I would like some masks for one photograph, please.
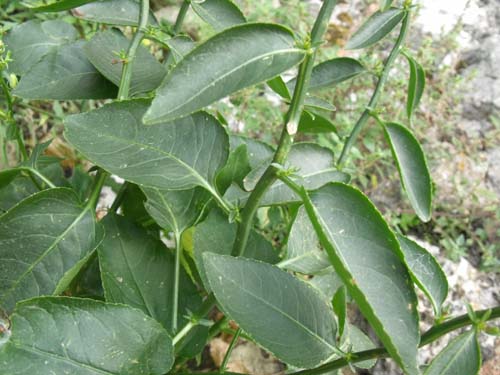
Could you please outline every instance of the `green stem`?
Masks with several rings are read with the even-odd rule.
[[[94,210],[96,209],[97,205],[100,195],[102,189],[104,185],[104,183],[108,175],[108,173],[101,169],[99,169],[96,175],[94,185],[91,192],[90,196],[87,202],[87,206],[92,208]]]
[[[189,322],[177,333],[173,339],[173,344],[176,344],[184,337],[189,333],[191,329],[198,325],[198,321],[204,318],[214,307],[216,302],[215,297],[213,293],[210,293],[206,298],[199,310],[194,314]]]
[[[178,34],[181,30],[185,17],[189,9],[191,1],[189,0],[184,0],[182,4],[176,19],[174,26],[172,30],[174,36]],[[173,58],[173,54],[169,51],[166,52],[165,57],[164,65],[168,67],[169,67],[171,63]]]
[[[232,251],[232,255],[237,256],[241,256],[245,250],[250,232],[253,225],[253,221],[261,199],[277,178],[277,169],[273,164],[284,165],[293,143],[293,135],[296,133],[308,87],[310,77],[313,69],[316,51],[326,29],[327,25],[337,1],[335,0],[325,0],[323,4],[312,30],[310,39],[313,44],[300,66],[294,91],[290,106],[285,118],[285,123],[281,135],[279,143],[271,164],[266,170],[251,193],[245,206],[241,213],[241,221],[238,226],[234,244]]]
[[[383,358],[390,356],[384,348],[377,348],[370,350],[353,353],[350,355],[350,359],[342,358],[310,370],[298,371],[289,375],[316,375],[325,374],[330,372],[352,364],[372,359]],[[425,346],[439,339],[450,332],[473,324],[469,316],[465,314],[433,327],[422,335],[419,347]],[[491,320],[500,318],[500,307],[491,308],[492,313],[488,320]],[[476,312],[477,316],[481,317],[489,311],[489,309]]]
[[[139,23],[137,30],[134,36],[127,52],[127,56],[123,64],[122,74],[120,84],[118,95],[118,100],[124,100],[129,97],[129,93],[132,74],[132,69],[136,53],[139,46],[144,36],[147,25],[149,14],[149,0],[141,0],[141,5]]]
[[[242,331],[240,327],[238,329],[234,335],[228,348],[225,355],[222,363],[220,367],[219,372],[220,374],[224,374],[228,363],[232,352],[239,338]]]
[[[23,170],[27,171],[30,175],[33,181],[37,186],[40,190],[44,190],[38,185],[38,183],[35,178],[36,177],[37,177],[50,188],[55,188],[56,186],[47,178],[42,174],[35,169],[27,167],[18,167],[22,170]]]
[[[15,121],[13,115],[13,99],[8,86],[4,79],[0,76],[0,82],[3,91],[6,98],[8,111],[8,123],[13,126],[16,126]],[[24,161],[29,159],[28,153],[27,153],[22,134],[21,129],[18,128],[16,132],[16,139],[18,146],[20,152]]]
[[[129,182],[125,181],[120,188],[109,210],[111,212],[116,213],[119,208],[121,205],[125,196],[126,191],[129,185]]]
[[[175,246],[176,244],[175,253],[174,281],[173,291],[172,312],[172,318],[171,327],[172,333],[176,333],[178,326],[178,311],[179,291],[180,269],[180,263],[182,248],[181,239],[181,235],[177,230],[175,233]]]
[[[365,125],[370,116],[370,111],[373,111],[377,105],[393,64],[396,59],[401,52],[405,40],[407,35],[410,23],[410,12],[407,11],[402,23],[399,36],[384,65],[384,67],[368,105],[353,128],[343,148],[337,164],[339,169],[342,168],[350,151],[354,144],[359,134]]]

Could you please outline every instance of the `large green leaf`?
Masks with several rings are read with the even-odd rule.
[[[375,12],[352,36],[344,48],[349,49],[359,49],[368,47],[378,42],[390,33],[401,21],[406,16],[406,12],[404,9],[390,8],[382,12],[380,11]]]
[[[65,138],[76,147],[87,159],[116,175],[144,187],[181,190],[202,186],[214,192],[215,180],[218,171],[226,162],[229,146],[228,135],[216,119],[206,113],[200,112],[176,121],[152,127],[142,124],[142,118],[150,103],[148,100],[134,100],[109,104],[97,110],[68,117],[66,121]]]
[[[114,214],[108,214],[104,220],[104,225],[106,237],[98,249],[102,280],[107,301],[126,304],[139,309],[153,318],[169,330],[171,326],[174,272],[174,257],[160,240],[152,237],[144,229],[139,227],[129,220]],[[185,271],[180,272],[179,310],[178,316],[184,322],[189,311],[195,311],[201,303],[201,298]]]
[[[280,267],[300,273],[312,275],[324,271],[331,266],[327,254],[320,247],[319,240],[309,219],[303,207],[301,207],[294,221],[287,240],[286,255],[285,259],[280,263]]]
[[[335,320],[332,310],[318,292],[306,283],[272,265],[242,258],[236,258],[207,253],[204,257],[204,262],[210,284],[223,311],[257,342],[287,364],[303,368],[312,368],[329,359],[334,352],[336,344],[336,329]]]
[[[341,57],[325,61],[317,65],[313,69],[308,88],[309,91],[321,89],[333,86],[350,79],[366,71],[363,65],[358,60],[347,57]],[[295,86],[296,79],[294,79],[286,83],[292,93]]]
[[[145,206],[150,215],[153,217],[160,227],[170,230],[179,235],[195,223],[205,207],[209,199],[207,192],[200,188],[187,190],[171,191],[152,188],[143,188],[143,191],[147,198]]]
[[[13,309],[16,302],[28,298],[43,295],[49,295],[61,288],[61,283],[65,276],[72,273],[81,266],[83,261],[100,242],[102,234],[100,226],[96,223],[93,211],[89,207],[83,208],[76,195],[72,190],[64,188],[56,188],[42,191],[27,198],[0,217],[0,273],[2,277],[0,281],[0,306],[9,311]]]
[[[139,22],[140,10],[140,2],[136,0],[100,0],[96,1],[93,1],[79,7],[73,11],[73,16],[93,22],[115,25],[126,26],[137,26]],[[157,22],[152,12],[150,12],[148,23],[151,25],[157,25]]]
[[[236,4],[235,4],[230,0],[204,0],[200,1],[195,0],[190,3],[193,9],[198,15],[201,18],[210,25],[217,31],[221,31],[232,26],[245,23],[246,20],[243,14]]]
[[[445,274],[434,257],[426,250],[413,241],[401,235],[396,235],[405,258],[406,263],[414,281],[430,300],[433,306],[434,312],[437,317],[441,317],[441,307],[447,296],[448,292],[448,282]]]
[[[116,85],[119,86],[121,80],[123,64],[119,59],[117,54],[123,50],[127,51],[130,42],[119,30],[113,29],[97,33],[84,47],[85,54],[89,60],[96,68],[99,72]],[[139,45],[132,66],[132,74],[130,86],[130,95],[134,95],[153,90],[159,86],[166,73],[165,67],[161,64],[143,47]]]
[[[46,1],[32,0],[27,0],[29,1],[24,1],[31,9],[37,12],[56,12],[68,10],[78,7],[84,4],[92,2],[97,0],[50,0]]]
[[[327,251],[337,274],[341,277],[349,292],[390,354],[408,375],[418,374],[417,357],[417,349],[420,339],[418,325],[417,300],[412,281],[406,267],[396,238],[372,203],[359,190],[340,183],[335,183],[324,186],[311,195],[312,205],[306,207],[318,233],[321,242]]]
[[[419,143],[410,131],[403,125],[396,123],[388,123],[384,126],[386,137],[391,146],[393,156],[397,164],[402,184],[406,192],[413,208],[420,219],[425,222],[431,220],[432,190],[432,183],[424,152]]]
[[[217,210],[212,210],[205,221],[199,224],[194,228],[193,239],[193,254],[196,265],[201,278],[206,288],[209,289],[209,286],[203,261],[203,254],[209,252],[224,255],[230,255],[236,235],[237,225],[234,223],[229,223],[228,218],[223,215]],[[255,231],[251,231],[246,248],[242,256],[259,260],[269,263],[275,263],[279,261],[277,253],[268,241]]]
[[[228,29],[216,35],[194,49],[170,71],[160,87],[150,109],[146,112],[145,120],[146,124],[155,124],[185,116],[197,111],[218,100],[241,89],[267,80],[289,69],[301,61],[304,56],[304,51],[295,47],[295,41],[292,33],[287,29],[277,25],[265,24],[245,24]]]
[[[418,106],[423,95],[425,88],[426,79],[425,76],[425,72],[422,66],[414,59],[410,56],[406,55],[410,68],[410,77],[408,85],[407,111],[407,115],[410,120],[413,114],[413,113]]]
[[[463,375],[477,375],[481,366],[481,354],[476,331],[473,329],[462,334],[449,343],[447,347],[434,359],[423,375],[454,375],[458,374]]]
[[[18,75],[23,75],[44,56],[62,45],[75,41],[78,37],[77,29],[65,22],[58,20],[53,20],[42,22],[36,20],[32,20],[15,26],[9,31],[4,40],[7,47],[11,52],[11,57],[13,61],[9,63],[9,71]]]
[[[346,174],[338,171],[334,166],[334,155],[329,149],[310,143],[298,143],[293,145],[286,161],[285,168],[295,171],[291,178],[297,183],[304,186],[307,190],[313,190],[318,188],[329,182],[335,181],[340,182],[348,182],[350,177]],[[261,206],[278,205],[301,201],[299,197],[281,181],[276,181],[268,190],[264,195],[260,202]],[[244,186],[247,191],[251,191],[265,171],[270,162],[268,161],[255,169],[246,176],[244,180]],[[233,187],[232,186],[226,195],[228,199],[236,203],[243,204],[246,200],[249,194]]]
[[[118,305],[87,299],[60,297],[46,297],[29,300],[19,303],[11,317],[12,329],[10,338],[0,346],[0,362],[2,366],[1,373],[11,375],[24,375],[29,374],[46,375],[63,374],[86,375],[162,375],[169,371],[173,364],[173,348],[171,339],[161,325],[138,310],[122,305]]]
[[[84,53],[83,49],[84,41],[78,41],[73,43],[64,45],[49,52],[24,75],[22,77],[18,85],[13,91],[14,95],[27,99],[44,99],[65,100],[88,99],[99,99],[116,97],[117,88],[100,74],[88,60]]]

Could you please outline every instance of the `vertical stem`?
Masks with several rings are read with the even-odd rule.
[[[191,0],[183,0],[183,2],[180,9],[178,14],[172,31],[173,31],[174,36],[178,34],[181,30],[181,28],[188,10],[190,6]],[[168,50],[165,55],[165,59],[164,64],[167,67],[169,67],[172,61],[173,57],[172,53]]]
[[[388,77],[393,64],[400,53],[404,43],[409,28],[410,20],[410,11],[408,10],[403,20],[399,36],[384,65],[384,67],[371,98],[367,108],[365,109],[352,130],[344,146],[338,161],[338,168],[341,169],[346,160],[348,154],[355,142],[359,134],[365,125],[370,116],[370,111],[373,111],[377,105],[381,94]]]
[[[106,179],[108,175],[108,173],[101,169],[99,169],[96,175],[94,185],[90,196],[87,202],[87,206],[91,206],[94,211],[96,207],[99,199],[102,188]]]
[[[220,374],[224,374],[228,363],[232,352],[239,338],[242,331],[240,327],[238,329],[234,335],[228,348],[225,355],[222,363],[220,367],[219,372]]]
[[[140,16],[139,20],[139,24],[136,32],[129,47],[126,58],[123,64],[122,74],[120,84],[118,95],[118,100],[123,100],[129,97],[130,84],[132,75],[132,69],[137,49],[142,41],[147,24],[149,15],[149,0],[141,0]]]
[[[181,234],[176,229],[175,234],[175,255],[174,278],[172,309],[172,316],[171,329],[173,334],[175,334],[177,330],[178,326],[178,307],[179,295],[180,265],[181,253],[182,249],[181,238]]]
[[[13,115],[13,100],[8,86],[4,79],[0,75],[0,82],[1,86],[6,98],[8,111],[8,123],[13,126],[16,126],[15,121]],[[27,153],[22,134],[21,129],[17,128],[16,133],[16,139],[18,146],[20,152],[24,161],[29,159],[29,157]]]

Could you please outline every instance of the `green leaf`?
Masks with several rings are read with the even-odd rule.
[[[169,47],[171,52],[174,59],[174,63],[177,64],[190,52],[196,47],[196,44],[189,36],[182,35],[176,36],[172,38],[165,41],[165,44]]]
[[[215,191],[215,178],[220,168],[224,166],[227,159],[229,146],[228,137],[223,127],[211,116],[206,113],[200,112],[171,123],[167,123],[152,127],[142,124],[142,118],[150,103],[148,100],[133,100],[113,103],[90,112],[67,117],[65,122],[66,126],[65,136],[68,141],[89,160],[111,173],[141,186],[161,189],[184,190],[202,186],[211,191]]]
[[[251,170],[248,154],[247,146],[246,144],[242,144],[230,153],[227,163],[220,171],[217,177],[217,185],[220,192],[225,192],[233,182],[237,183],[239,186],[243,186],[243,179]]]
[[[327,301],[330,302],[338,289],[339,288],[344,285],[338,274],[334,270],[332,266],[324,270],[321,274],[315,275],[309,282],[309,283],[319,291],[320,291]]]
[[[230,147],[231,151],[237,150],[235,149],[243,144],[247,146],[249,164],[252,169],[256,168],[273,157],[274,153],[274,149],[269,145],[261,141],[255,139],[249,138],[242,136],[230,135]]]
[[[434,257],[426,250],[413,241],[401,235],[397,235],[404,257],[411,275],[414,281],[430,300],[433,306],[434,312],[437,317],[441,317],[441,307],[447,296],[448,292],[448,282],[445,274]]]
[[[203,254],[209,252],[224,255],[230,255],[236,235],[237,225],[234,223],[229,223],[228,218],[223,215],[217,210],[212,210],[209,214],[206,220],[194,227],[193,240],[193,245],[194,259],[201,278],[206,288],[209,289],[209,284],[207,278],[203,261]],[[260,260],[269,263],[277,263],[279,260],[277,253],[266,239],[256,232],[252,230],[249,236],[248,243],[243,255],[245,257]]]
[[[331,266],[327,254],[320,247],[319,240],[309,219],[303,207],[301,207],[298,212],[291,228],[287,242],[286,253],[285,259],[280,263],[280,267],[296,272],[311,275],[323,272]]]
[[[331,181],[348,182],[349,176],[343,172],[339,172],[334,166],[334,155],[329,149],[310,143],[296,143],[292,147],[284,167],[288,169],[296,171],[291,177],[297,183],[304,186],[308,190],[313,190],[318,188]],[[276,181],[268,190],[260,201],[260,205],[265,206],[286,204],[300,201],[299,196],[285,185],[282,181]],[[269,162],[254,169],[244,180],[244,186],[247,191],[251,192],[269,164]],[[249,194],[244,192],[238,191],[231,187],[226,195],[229,200],[243,204],[246,200]]]
[[[346,286],[350,294],[390,354],[406,373],[411,375],[419,373],[417,363],[417,349],[420,339],[418,324],[418,315],[416,310],[417,300],[411,279],[406,268],[397,240],[380,214],[369,200],[359,190],[340,183],[331,183],[311,194],[312,210],[308,212],[322,244],[325,248],[336,271]]]
[[[265,24],[245,24],[228,29],[214,36],[194,49],[171,70],[158,90],[157,95],[146,115],[144,121],[148,124],[155,124],[171,120],[191,114],[224,97],[241,89],[270,79],[289,69],[301,61],[304,56],[304,51],[295,47],[295,41],[292,33],[287,29],[277,25]]]
[[[202,19],[217,31],[221,31],[233,26],[246,23],[246,20],[243,14],[236,4],[229,0],[196,0],[190,2],[193,9],[198,15]]]
[[[379,11],[375,12],[353,35],[346,45],[345,49],[359,49],[368,47],[376,43],[388,35],[402,20],[407,14],[405,10],[396,8],[390,8],[384,12]]]
[[[89,99],[102,99],[115,97],[117,92],[117,88],[100,74],[88,60],[84,53],[83,49],[84,41],[78,41],[73,43],[64,45],[49,52],[24,75],[22,77],[17,87],[14,89],[13,94],[25,99],[43,99],[66,100]]]
[[[55,0],[43,1],[44,5],[37,6],[41,1],[37,1],[29,0],[28,5],[34,4],[28,7],[36,12],[56,12],[68,10],[72,9],[91,2],[95,1],[97,0]]]
[[[322,133],[336,133],[337,130],[334,124],[327,118],[317,114],[307,111],[303,111],[299,122],[298,131],[304,133],[315,133],[313,134]]]
[[[327,101],[318,97],[314,96],[308,94],[305,98],[304,101],[304,108],[307,110],[312,111],[316,110],[332,112],[336,111],[336,107],[334,105]]]
[[[0,361],[3,373],[13,375],[37,374],[42,375],[64,374],[87,375],[161,375],[169,371],[173,364],[173,348],[171,339],[161,325],[138,310],[126,306],[113,304],[87,299],[60,297],[46,297],[33,299],[19,303],[11,317],[12,327],[11,337],[4,344],[0,344]]]
[[[391,146],[393,156],[397,164],[400,176],[401,182],[407,194],[413,208],[420,219],[425,222],[431,220],[432,190],[432,183],[425,155],[418,141],[406,127],[397,123],[386,123],[384,127],[386,137]]]
[[[332,302],[333,309],[338,320],[338,330],[339,328],[338,336],[342,339],[346,325],[346,317],[347,313],[346,298],[346,290],[345,286],[341,286],[335,293]]]
[[[449,343],[447,347],[434,359],[423,375],[453,375],[457,374],[464,375],[477,375],[481,366],[481,354],[476,331],[473,329],[462,334]]]
[[[58,20],[53,20],[42,22],[36,20],[32,20],[15,26],[9,31],[4,40],[7,47],[11,52],[11,57],[13,61],[9,63],[9,71],[18,75],[23,75],[45,55],[63,45],[75,41],[78,37],[77,29],[65,22]]]
[[[122,73],[123,63],[119,58],[119,53],[128,49],[130,42],[119,30],[113,29],[96,33],[92,39],[85,45],[84,50],[86,56],[89,60],[101,74],[117,86],[121,85],[120,84]],[[139,45],[132,67],[132,74],[130,90],[130,95],[135,95],[153,90],[157,88],[164,77],[166,73],[165,67],[161,64],[143,47]]]
[[[289,100],[291,100],[291,96],[290,91],[287,85],[281,76],[278,76],[268,81],[267,82],[268,86],[276,93],[283,98]]]
[[[407,55],[407,59],[410,67],[410,78],[408,86],[407,111],[407,115],[410,120],[415,110],[418,106],[423,95],[425,88],[426,79],[425,76],[425,72],[422,66],[414,59]]]
[[[72,190],[64,188],[56,188],[42,191],[27,198],[0,217],[0,273],[2,277],[0,281],[0,304],[6,311],[11,311],[17,301],[41,295],[50,295],[60,288],[60,284],[67,274],[82,266],[81,262],[101,241],[102,230],[96,222],[93,211],[88,207],[82,207],[76,195]]]
[[[159,322],[169,331],[171,327],[174,271],[175,266],[174,257],[160,240],[152,237],[144,229],[139,227],[126,218],[109,213],[103,221],[106,234],[106,238],[98,249],[102,280],[105,293],[105,297],[108,302],[123,303],[139,309]],[[198,294],[197,290],[185,272],[181,269],[180,278],[179,303],[179,317],[184,325],[187,321],[186,316],[189,311],[196,311],[201,303],[201,298]]]
[[[95,0],[85,5],[79,7],[72,12],[74,16],[88,21],[121,26],[137,26],[139,22],[140,8],[140,2],[136,0],[103,0],[95,1]],[[150,12],[148,23],[150,25],[156,26],[158,24],[153,13]]]
[[[306,283],[272,265],[242,258],[237,258],[206,253],[203,258],[210,284],[223,311],[257,342],[281,360],[290,365],[303,368],[312,368],[329,359],[335,350],[336,342],[335,336],[336,332],[335,319],[331,309],[317,291]]]
[[[357,352],[374,349],[376,347],[369,337],[358,328],[355,325],[347,324],[345,337],[343,341],[342,346],[347,349],[351,348],[352,352]],[[354,366],[359,368],[368,369],[374,366],[377,360],[373,359],[374,360],[369,360],[355,363]]]
[[[393,2],[393,0],[380,0],[380,9],[381,11],[385,11],[389,9],[391,6]]]
[[[187,190],[170,191],[151,188],[143,188],[143,191],[147,198],[147,201],[145,205],[146,209],[158,224],[162,228],[170,230],[179,235],[194,224],[203,211],[209,200],[210,196],[203,189],[199,188]]]
[[[310,78],[308,90],[310,91],[317,90],[333,86],[345,81],[353,78],[366,71],[365,67],[357,60],[349,57],[341,57],[325,61],[319,64],[314,67]],[[293,92],[296,82],[296,78],[286,83],[290,91]]]

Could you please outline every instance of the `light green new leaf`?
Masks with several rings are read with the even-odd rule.
[[[144,121],[148,124],[155,124],[171,120],[191,114],[224,97],[241,89],[267,80],[289,69],[301,61],[304,56],[304,51],[295,47],[295,41],[292,33],[287,29],[277,25],[265,24],[246,24],[230,28],[214,36],[194,49],[171,70],[158,90],[157,95],[146,115]]]
[[[152,127],[142,124],[142,118],[151,101],[146,100],[132,100],[113,103],[90,112],[67,117],[65,135],[67,140],[89,160],[115,175],[144,187],[151,187],[160,189],[187,190],[200,185],[215,193],[215,178],[219,170],[227,160],[229,145],[228,136],[223,127],[210,114],[199,112],[177,121]]]
[[[87,299],[60,297],[46,297],[33,299],[19,303],[11,317],[11,336],[6,342],[0,345],[0,360],[2,374],[17,375],[35,374],[42,375],[66,374],[79,375],[160,375],[167,373],[173,365],[173,348],[171,338],[160,324],[138,310],[127,306],[113,304]]]
[[[278,265],[282,268],[309,275],[313,275],[324,271],[331,266],[327,254],[320,247],[319,240],[309,219],[303,207],[301,207],[298,212],[291,228],[287,243],[285,259]]]
[[[418,141],[406,127],[397,123],[387,123],[384,127],[386,137],[391,146],[393,156],[397,164],[400,176],[401,182],[407,194],[413,208],[420,219],[425,222],[431,220],[432,192],[432,184],[430,174],[424,153]]]
[[[98,249],[101,273],[106,301],[126,304],[141,310],[162,324],[167,330],[171,328],[174,272],[175,264],[173,255],[160,240],[152,237],[145,230],[126,218],[110,213],[103,220],[106,236],[104,240]],[[201,303],[201,298],[198,294],[197,290],[185,272],[181,270],[180,276],[179,305],[178,315],[183,325],[187,321],[185,317],[189,311],[196,311]]]
[[[426,250],[413,241],[401,235],[396,235],[405,258],[406,263],[414,281],[430,300],[433,306],[434,312],[437,317],[441,317],[441,307],[447,296],[448,292],[448,282],[445,274],[434,257]]]
[[[203,254],[209,252],[224,255],[230,255],[236,235],[237,225],[234,223],[229,223],[228,218],[223,215],[217,210],[212,210],[205,221],[199,224],[194,228],[193,239],[193,247],[194,259],[201,278],[206,288],[209,289],[209,284],[206,275],[203,259]],[[255,231],[251,231],[246,248],[243,255],[245,257],[260,260],[269,263],[277,263],[279,259],[277,252],[273,249],[272,244]]]
[[[89,60],[101,74],[117,86],[119,86],[121,80],[123,64],[119,59],[118,54],[122,51],[127,51],[130,42],[119,30],[113,29],[97,33],[84,47],[85,54]],[[137,50],[135,58],[132,65],[132,74],[130,86],[130,95],[135,95],[153,90],[159,86],[166,73],[165,67],[161,64],[143,47],[139,46]]]
[[[56,12],[68,10],[72,9],[91,2],[96,1],[97,0],[51,0],[42,2],[37,0],[31,0],[27,1],[23,1],[29,6],[29,8],[36,12]],[[45,5],[38,5],[42,3]]]
[[[417,300],[412,281],[403,260],[403,256],[396,238],[380,214],[369,200],[357,189],[338,183],[334,183],[325,186],[311,194],[312,207],[308,208],[308,213],[336,271],[346,286],[350,294],[390,354],[408,375],[419,374],[417,363],[417,349],[420,339],[418,325]]]
[[[18,85],[13,91],[14,95],[27,99],[43,99],[66,100],[89,99],[102,99],[115,97],[117,92],[117,88],[102,76],[89,61],[85,55],[83,49],[84,41],[78,41],[71,44],[67,44],[51,51],[47,54],[24,75],[22,77]]]
[[[310,143],[296,143],[292,147],[284,167],[296,171],[291,177],[296,183],[303,186],[308,190],[314,190],[332,181],[341,182],[349,182],[349,175],[338,171],[334,166],[334,155],[329,149]],[[260,202],[261,206],[278,205],[301,201],[299,197],[281,181],[276,181],[268,190],[264,195]],[[244,186],[247,191],[251,192],[269,164],[265,163],[254,170],[244,179]],[[234,202],[239,201],[242,205],[246,200],[249,193],[239,192],[233,188],[228,190],[227,198]]]
[[[5,37],[4,41],[7,47],[11,52],[11,57],[13,61],[9,63],[9,71],[18,75],[23,75],[44,56],[62,45],[75,41],[78,37],[77,29],[65,22],[58,20],[53,20],[42,22],[33,20],[14,26]]]
[[[227,28],[240,24],[246,23],[246,20],[243,14],[236,4],[229,0],[195,0],[190,2],[193,9],[198,15],[202,19],[217,31],[221,31]]]
[[[410,67],[410,77],[408,87],[407,110],[407,115],[410,120],[415,110],[418,106],[423,95],[425,88],[425,72],[422,66],[414,59],[409,56],[406,56]]]
[[[426,370],[424,375],[477,375],[481,366],[481,354],[476,331],[473,329],[462,334],[449,343],[447,347],[433,359],[430,365]]]
[[[327,118],[317,114],[307,111],[303,111],[299,122],[298,131],[304,133],[315,133],[313,134],[322,133],[326,133],[337,132],[335,125]]]
[[[406,10],[395,8],[390,8],[384,12],[378,11],[373,14],[352,36],[344,48],[349,49],[359,49],[368,47],[378,42],[390,33],[402,20],[406,15]]]
[[[0,217],[0,278],[0,306],[10,312],[17,301],[37,296],[53,294],[67,282],[66,277],[80,268],[84,260],[96,247],[102,239],[102,230],[95,220],[95,216],[91,209],[82,207],[76,195],[72,190],[64,188],[56,188],[42,191],[25,199]]]
[[[321,295],[306,283],[272,265],[246,259],[207,253],[203,257],[210,285],[223,311],[257,342],[281,360],[290,365],[302,368],[312,368],[331,358],[336,346],[336,331],[335,318],[331,309]]]
[[[325,61],[315,66],[313,69],[309,83],[308,90],[311,91],[334,86],[340,83],[353,78],[366,71],[365,67],[357,60],[349,57],[341,57]],[[292,93],[295,86],[296,78],[286,83]]]
[[[137,26],[139,22],[140,10],[140,2],[136,0],[100,0],[89,2],[89,3],[79,7],[72,12],[74,16],[88,21],[113,25],[126,26]],[[150,25],[156,26],[158,24],[154,16],[153,12],[150,12],[148,23]]]
[[[148,212],[158,224],[162,228],[170,230],[179,235],[195,223],[207,204],[210,197],[205,190],[198,188],[187,190],[163,190],[146,187],[142,189],[147,198],[147,202],[145,203],[145,207]]]

